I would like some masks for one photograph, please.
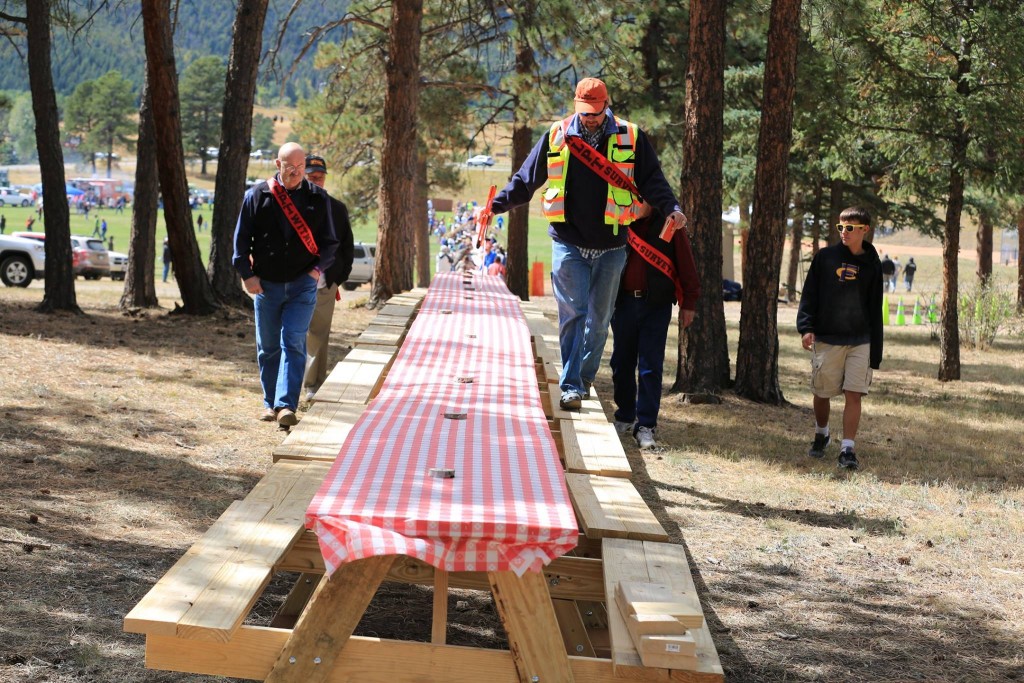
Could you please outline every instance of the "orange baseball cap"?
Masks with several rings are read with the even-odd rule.
[[[595,78],[585,78],[577,84],[574,101],[576,113],[599,113],[605,110],[608,100],[607,88],[602,80]]]

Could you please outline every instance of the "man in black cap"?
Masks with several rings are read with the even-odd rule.
[[[321,274],[318,285],[316,305],[307,335],[307,356],[304,383],[307,399],[311,399],[328,374],[328,362],[329,340],[335,304],[340,298],[339,287],[350,275],[353,263],[354,241],[347,209],[344,203],[332,196],[330,200],[333,223],[339,244],[334,263]],[[327,167],[324,158],[317,155],[307,155],[305,172],[307,180],[321,188],[326,184]]]

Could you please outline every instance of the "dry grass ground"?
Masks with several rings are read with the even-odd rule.
[[[835,449],[824,462],[805,456],[812,432],[806,361],[793,329],[794,308],[782,308],[780,366],[787,407],[763,407],[730,397],[720,406],[687,406],[668,396],[661,414],[662,452],[642,455],[626,442],[642,492],[676,542],[684,544],[729,681],[920,681],[979,682],[1024,680],[1024,516],[1024,342],[1004,339],[989,353],[964,352],[964,381],[942,385],[934,380],[938,349],[925,328],[890,328],[885,361],[868,398],[858,447],[863,470],[850,476],[835,469]],[[30,310],[42,295],[38,283],[26,290],[0,289],[0,540],[0,576],[0,682],[125,683],[224,680],[144,670],[142,637],[120,633],[122,617],[232,500],[242,498],[266,469],[281,433],[254,419],[260,405],[251,318],[238,314],[196,320],[159,311],[132,319],[115,311],[120,286],[106,281],[77,284],[86,316],[42,316]],[[384,608],[362,629],[379,635],[425,628],[430,597],[411,591],[395,599],[409,604],[400,614]],[[337,359],[373,314],[355,306],[334,317]],[[735,358],[737,306],[728,304],[729,336]],[[606,370],[596,385],[603,397],[612,395]],[[174,288],[158,283],[164,305],[172,305]],[[468,598],[458,610],[486,612]],[[552,314],[552,301],[538,300]]]

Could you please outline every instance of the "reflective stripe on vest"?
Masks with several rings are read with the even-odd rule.
[[[570,153],[564,139],[565,133],[573,117],[569,117],[552,125],[549,131],[549,149],[547,159],[548,185],[543,198],[544,215],[550,222],[565,222],[565,181]],[[618,133],[609,137],[606,157],[624,174],[633,179],[636,153],[637,125],[615,117]],[[628,191],[609,184],[604,214],[606,224],[614,226],[617,235],[619,225],[628,225],[636,220],[636,197]]]

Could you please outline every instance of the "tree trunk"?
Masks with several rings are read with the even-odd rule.
[[[377,257],[375,262],[369,307],[376,308],[394,294],[412,289],[413,227],[422,223],[423,208],[414,206],[417,147],[416,132],[417,110],[419,96],[421,25],[424,0],[395,0],[392,5],[386,66],[386,86],[381,167]]]
[[[801,0],[773,0],[771,7],[757,158],[752,223],[744,275],[736,381],[736,394],[758,402],[782,404],[784,400],[778,378],[777,295],[787,209],[788,160],[792,135],[793,101],[795,86],[796,62],[799,40]]]
[[[978,214],[977,243],[976,247],[977,255],[977,275],[980,286],[987,286],[991,281],[993,266],[993,218],[991,212],[986,208],[982,208]]]
[[[687,329],[680,327],[677,370],[673,391],[682,391],[688,394],[718,394],[731,378],[722,292],[722,188],[725,26],[726,0],[690,0],[689,53],[695,57],[689,61],[686,89],[684,155],[685,164],[681,179],[680,203],[688,218],[693,250],[702,289],[693,324]]]
[[[1018,312],[1024,313],[1024,208],[1022,208],[1018,215],[1017,221],[1018,243],[1017,261],[1018,269],[1018,279],[1017,308]]]
[[[813,215],[813,222],[811,230],[812,246],[811,257],[815,256],[820,249],[821,229],[821,216],[823,196],[823,182],[819,181],[815,187]]]
[[[829,198],[830,202],[829,209],[829,218],[830,222],[827,232],[829,245],[833,245],[839,243],[840,237],[836,227],[840,219],[840,215],[844,208],[843,204],[844,200],[844,182],[839,179],[832,179],[830,183],[830,189]]]
[[[793,222],[790,238],[790,248],[786,282],[786,303],[793,303],[796,299],[798,273],[800,261],[803,232],[802,218],[804,213],[800,206],[800,200],[791,218]]]
[[[46,233],[44,296],[37,310],[47,312],[61,310],[81,313],[76,300],[72,262],[69,207],[66,201],[64,163],[60,140],[59,119],[51,69],[51,0],[38,0],[26,3],[27,53],[31,93],[35,123],[37,148],[44,196],[57,199],[45,203]]]
[[[252,300],[243,290],[240,277],[231,262],[233,251],[233,236],[244,195],[251,143],[252,117],[263,31],[268,0],[240,0],[234,21],[232,46],[226,77],[225,96],[216,180],[216,200],[213,206],[208,274],[215,294],[222,302],[230,306],[252,309]]]
[[[952,148],[948,198],[943,243],[943,292],[941,304],[940,355],[938,377],[940,381],[960,380],[960,347],[958,323],[958,265],[961,218],[964,199],[965,180],[963,172],[967,159],[968,136],[965,125],[961,119],[957,124],[957,129]]]
[[[218,303],[202,264],[192,222],[185,171],[180,121],[180,108],[169,12],[169,0],[153,0],[142,3],[142,11],[147,62],[147,81],[151,90],[155,137],[158,151],[157,166],[164,206],[164,216],[177,280],[183,303],[182,312],[192,314],[208,314],[218,309]]]
[[[508,218],[506,281],[510,291],[524,301],[528,301],[530,296],[530,267],[528,253],[529,205],[510,210]],[[517,24],[517,36],[515,69],[520,83],[528,83],[537,66],[533,48],[526,38],[533,26],[535,3],[531,1],[521,3]],[[529,125],[530,117],[517,99],[513,112],[512,155],[512,170],[518,169],[526,159],[532,146],[532,132]]]
[[[419,219],[413,223],[415,248],[416,286],[421,287],[428,287],[431,279],[429,246],[430,234],[425,218],[428,196],[428,171],[427,154],[422,145],[416,159],[415,203],[420,208]]]
[[[121,309],[153,307],[159,305],[155,291],[154,274],[156,243],[156,230],[158,203],[158,183],[156,161],[155,132],[153,125],[152,99],[148,86],[144,83],[141,99],[139,132],[137,144],[137,161],[132,212],[129,257],[123,293],[119,305]]]
[[[739,221],[740,239],[740,250],[741,262],[740,267],[741,279],[746,267],[747,257],[747,246],[751,223],[750,207],[751,199],[744,195],[741,200],[739,208],[740,222]]]

